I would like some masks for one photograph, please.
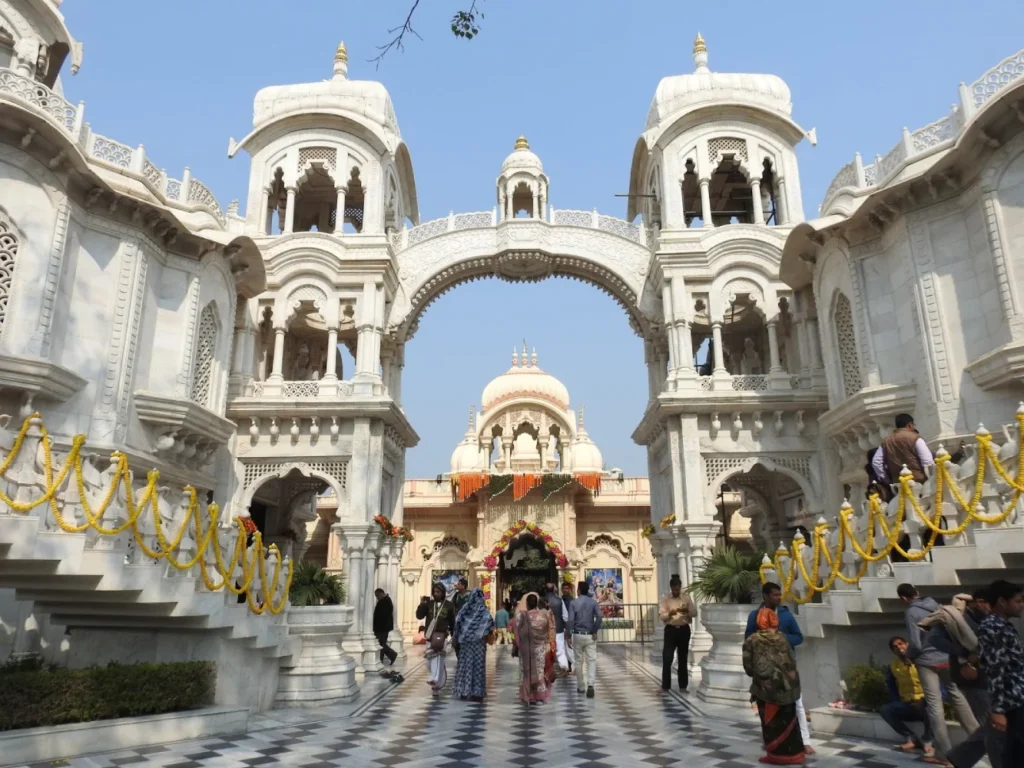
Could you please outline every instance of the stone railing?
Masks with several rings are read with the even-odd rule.
[[[10,69],[0,67],[0,98],[9,98],[23,103],[34,111],[43,113],[77,145],[89,162],[116,169],[123,174],[138,179],[162,202],[173,208],[188,210],[206,209],[223,227],[227,222],[221,207],[206,185],[191,177],[186,167],[182,180],[167,179],[166,171],[159,168],[148,159],[143,146],[132,147],[92,131],[84,119],[85,103],[80,101],[76,107],[43,84]]]
[[[959,88],[959,103],[955,104],[948,115],[914,131],[904,130],[900,140],[885,156],[876,156],[874,164],[864,165],[859,152],[851,163],[843,166],[829,184],[818,214],[827,214],[832,202],[842,189],[864,189],[885,184],[911,162],[951,146],[974,115],[1002,90],[1024,75],[1024,49],[1002,61],[970,85],[961,84]]]
[[[636,224],[611,216],[600,214],[596,211],[568,210],[558,210],[549,206],[548,218],[541,220],[555,226],[569,226],[602,230],[653,249],[656,245],[658,231],[645,227],[642,221]],[[392,232],[390,238],[393,251],[399,252],[425,241],[453,231],[496,227],[499,223],[497,209],[487,211],[457,214],[452,212],[448,216],[426,222],[417,226]],[[537,219],[513,219],[508,222],[533,221]]]
[[[761,374],[754,374],[752,375],[728,375],[727,379],[723,379],[723,384],[727,380],[728,384],[722,387],[716,387],[715,376],[699,376],[699,390],[704,391],[714,391],[724,389],[733,391],[752,392],[766,392],[777,387],[771,386],[771,376]],[[788,379],[788,386],[793,389],[802,388],[799,375],[782,374]]]
[[[320,399],[336,399],[351,396],[353,392],[353,386],[351,382],[333,379],[323,379],[314,381],[286,381],[280,380],[252,381],[246,389],[245,397],[256,398]]]

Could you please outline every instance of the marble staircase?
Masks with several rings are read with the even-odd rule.
[[[903,582],[913,583],[924,596],[932,597],[941,602],[947,602],[957,593],[970,591],[1000,578],[1020,583],[1024,582],[1024,528],[1017,525],[1006,527],[982,527],[972,530],[966,538],[972,542],[932,548],[929,558],[919,562],[891,563],[891,574],[861,578],[858,586],[840,584],[820,597],[820,602],[812,602],[798,607],[795,612],[806,637],[825,638],[828,627],[902,627],[905,605],[896,597],[896,587]]]
[[[278,615],[252,613],[248,606],[227,590],[207,592],[196,567],[187,573],[178,573],[162,562],[126,563],[127,541],[104,541],[105,548],[90,548],[87,534],[45,530],[36,515],[11,514],[0,517],[0,588],[14,589],[18,600],[33,603],[38,611],[49,615],[52,622],[66,627],[101,628],[142,631],[155,630],[177,630],[211,632],[225,638],[242,642],[246,648],[270,659],[290,656],[295,650],[295,643],[290,641],[285,611]]]

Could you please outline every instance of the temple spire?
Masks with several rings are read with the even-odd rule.
[[[694,41],[693,52],[693,58],[697,73],[704,73],[709,72],[708,65],[708,55],[705,40],[699,31]]]
[[[513,348],[512,363],[512,368],[517,368],[519,365],[518,351],[515,344]]]

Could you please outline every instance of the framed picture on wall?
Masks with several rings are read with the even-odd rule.
[[[434,569],[431,573],[431,584],[440,583],[445,586],[447,597],[450,599],[454,593],[457,582],[464,577],[468,580],[468,570],[461,569]]]
[[[613,618],[623,617],[624,590],[622,568],[595,568],[584,570],[584,577],[590,588],[590,593],[598,603],[604,617]]]

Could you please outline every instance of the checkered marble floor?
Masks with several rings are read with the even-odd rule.
[[[371,692],[324,720],[325,711],[309,713],[292,710],[252,719],[248,735],[214,738],[70,759],[71,768],[158,767],[163,768],[255,768],[261,766],[288,766],[292,768],[334,768],[344,766],[435,768],[544,766],[548,768],[611,768],[617,766],[698,766],[702,768],[750,768],[762,753],[759,727],[747,711],[737,711],[733,718],[723,717],[721,708],[703,715],[698,699],[661,691],[656,671],[639,648],[600,646],[597,697],[591,700],[576,692],[574,679],[558,680],[548,703],[532,708],[517,701],[517,662],[500,646],[488,655],[488,698],[482,705],[429,695],[424,666],[413,659],[404,683]],[[884,744],[838,740],[814,743],[819,753],[809,764],[831,767],[890,768],[922,764]],[[454,658],[449,660],[449,692],[454,672]]]

